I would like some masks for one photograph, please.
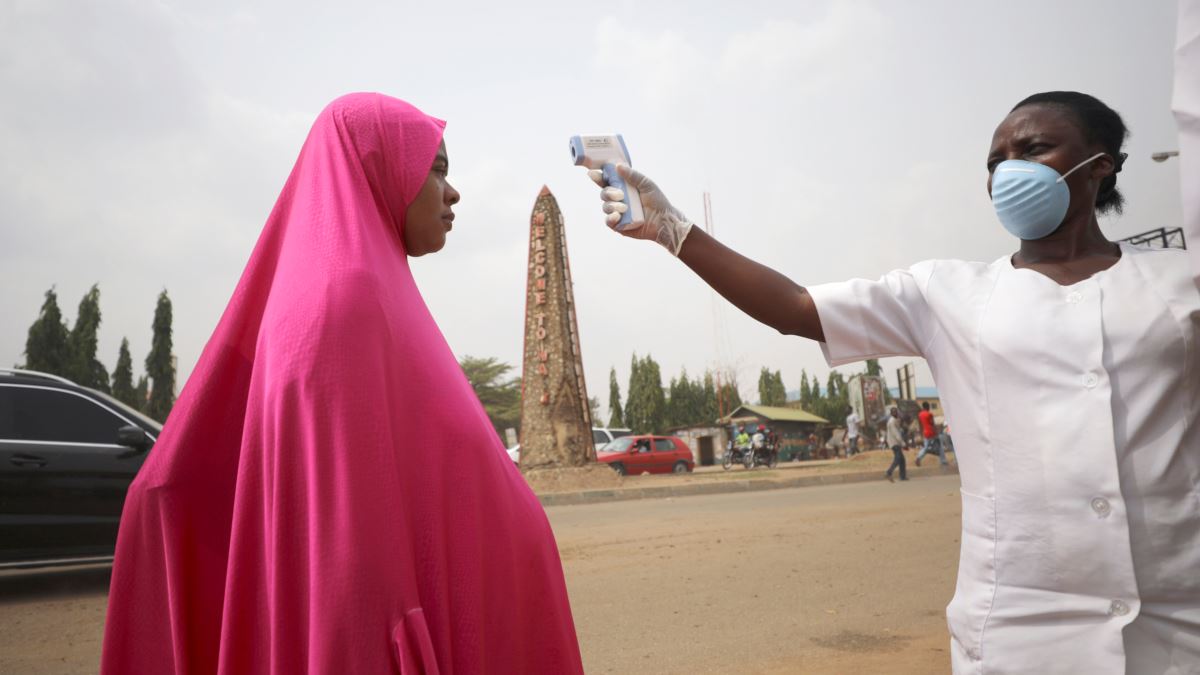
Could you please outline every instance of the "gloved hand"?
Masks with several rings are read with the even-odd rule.
[[[624,164],[617,164],[617,170],[619,175],[640,194],[645,222],[633,222],[619,232],[628,237],[655,241],[677,256],[693,224],[684,214],[673,206],[654,182],[643,174]],[[603,188],[601,195],[607,225],[614,229],[628,207],[623,203],[624,195],[622,190],[608,186],[601,170],[592,170],[587,173],[591,179]]]

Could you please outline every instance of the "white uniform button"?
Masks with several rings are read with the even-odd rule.
[[[1096,387],[1099,381],[1098,376],[1094,373],[1088,372],[1083,377],[1083,384],[1086,388],[1090,389]]]
[[[1107,499],[1098,497],[1091,500],[1091,506],[1095,513],[1101,517],[1107,516],[1111,511],[1111,507]]]
[[[1130,607],[1124,602],[1120,600],[1113,600],[1110,605],[1109,612],[1109,616],[1122,616],[1127,615],[1130,611]]]
[[[1082,301],[1083,297],[1082,294],[1077,291],[1071,291],[1066,297],[1066,301],[1071,304],[1076,304]]]

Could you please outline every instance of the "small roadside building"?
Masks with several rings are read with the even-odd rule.
[[[741,405],[721,421],[727,426],[745,423],[748,431],[763,423],[779,435],[781,460],[790,459],[795,455],[806,456],[809,452],[808,441],[809,435],[830,424],[828,420],[799,408],[753,405]]]
[[[691,450],[696,466],[707,466],[721,463],[721,459],[729,439],[729,429],[711,424],[705,425],[695,425],[671,429],[669,433],[684,440]]]

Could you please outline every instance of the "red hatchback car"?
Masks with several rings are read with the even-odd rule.
[[[597,452],[597,460],[602,463],[608,463],[619,475],[647,473],[680,473],[691,472],[694,467],[694,459],[691,451],[683,440],[676,437],[654,436],[626,436],[614,440]]]

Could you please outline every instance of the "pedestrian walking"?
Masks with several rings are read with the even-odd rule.
[[[843,442],[845,449],[845,456],[847,459],[854,454],[859,452],[858,444],[859,440],[861,419],[852,407],[848,406],[846,410],[846,429],[843,435]]]
[[[915,460],[916,466],[920,466],[922,458],[933,449],[938,454],[941,466],[946,466],[947,462],[942,444],[936,426],[933,415],[930,409],[930,405],[927,401],[922,403],[922,409],[918,416],[923,438],[923,446]]]
[[[886,473],[886,478],[894,483],[893,472],[898,468],[901,482],[908,480],[906,474],[906,461],[904,455],[903,423],[898,408],[892,406],[887,423],[886,430],[887,443],[893,452],[893,461]]]

